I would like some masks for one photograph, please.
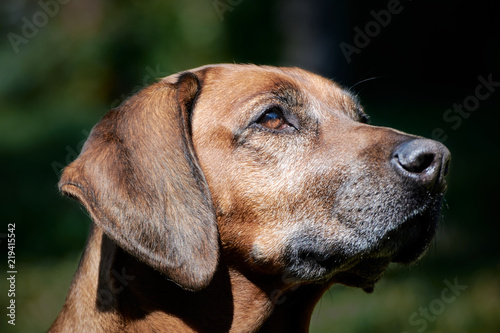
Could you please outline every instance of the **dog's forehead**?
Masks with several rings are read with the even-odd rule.
[[[362,111],[355,97],[331,80],[298,68],[290,68],[252,65],[241,65],[224,64],[205,66],[191,70],[203,81],[201,98],[202,102],[210,104],[212,108],[219,106],[219,110],[223,113],[224,107],[239,106],[246,104],[256,104],[269,102],[271,98],[281,99],[297,105],[307,105],[317,119],[325,118],[333,112],[344,114],[353,119],[358,120]]]

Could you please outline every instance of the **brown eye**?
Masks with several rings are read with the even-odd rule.
[[[280,130],[285,128],[289,126],[286,121],[281,111],[277,108],[272,108],[268,110],[258,119],[257,123],[264,127],[268,129],[276,130]]]

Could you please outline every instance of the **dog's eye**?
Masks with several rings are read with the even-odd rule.
[[[257,123],[264,127],[268,129],[275,130],[282,130],[286,128],[290,127],[282,113],[278,108],[274,107],[265,112],[257,121]]]

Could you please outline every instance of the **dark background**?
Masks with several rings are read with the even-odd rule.
[[[371,296],[350,287],[335,286],[320,302],[313,317],[311,332],[500,332],[500,278],[499,245],[500,219],[496,216],[499,182],[498,122],[500,87],[500,13],[494,1],[381,1],[274,0],[270,1],[241,0],[143,1],[53,0],[31,1],[4,0],[0,5],[0,127],[1,221],[0,240],[4,251],[8,223],[16,224],[17,311],[15,328],[6,324],[7,286],[6,282],[7,260],[2,257],[2,278],[0,296],[0,331],[27,332],[45,331],[60,310],[86,238],[90,220],[78,205],[59,196],[56,185],[61,168],[76,157],[90,129],[107,111],[141,88],[160,77],[208,63],[230,62],[299,66],[331,78],[358,93],[374,125],[389,126],[419,135],[438,138],[448,146],[453,155],[447,195],[438,237],[429,254],[412,268],[393,266]],[[446,281],[468,287],[457,294],[453,302],[444,303],[441,295],[447,285]],[[478,89],[489,96],[480,100],[475,97],[477,87],[487,79],[498,83],[496,87]],[[348,44],[359,49],[347,59],[340,48]],[[465,103],[467,109],[460,116],[452,110]],[[376,23],[375,16],[384,17],[387,24]],[[419,311],[428,308],[429,317],[423,317]],[[358,35],[367,28],[369,35]]]

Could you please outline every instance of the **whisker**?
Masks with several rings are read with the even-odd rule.
[[[355,87],[363,83],[377,79],[380,79],[385,77],[383,76],[375,76],[377,77],[372,77],[359,81],[353,85],[348,88],[349,91],[353,91]]]

